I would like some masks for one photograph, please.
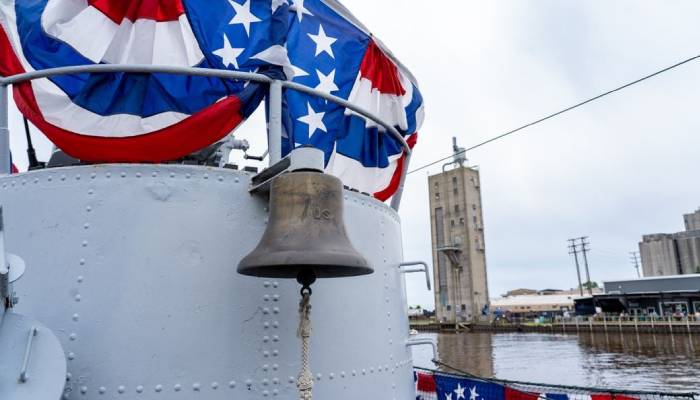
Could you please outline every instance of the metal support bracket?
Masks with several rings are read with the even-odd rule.
[[[287,172],[302,170],[323,172],[324,166],[324,155],[323,151],[312,147],[302,147],[293,150],[291,153],[252,178],[249,191],[251,194],[264,193],[269,191],[270,184],[275,177]]]
[[[430,292],[431,288],[431,285],[429,271],[427,263],[422,261],[414,261],[410,262],[406,262],[399,264],[399,267],[402,271],[402,273],[411,273],[424,272],[426,281],[427,288]],[[416,268],[405,268],[407,267],[411,267],[414,266],[420,266]]]
[[[38,330],[36,327],[32,327],[30,330],[22,364],[20,372],[19,382],[23,383],[27,382],[28,378],[28,366],[32,348],[34,342],[34,338],[38,335]]]
[[[431,346],[433,354],[431,361],[435,363],[435,361],[439,360],[438,357],[437,343],[434,339],[426,338],[421,338],[419,339],[410,339],[406,341],[406,346],[409,347],[424,345],[428,345]]]

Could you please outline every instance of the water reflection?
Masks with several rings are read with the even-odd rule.
[[[440,359],[461,369],[480,376],[548,383],[646,390],[700,391],[700,336],[672,335],[583,333],[579,335],[523,333],[466,333],[462,334],[427,334],[422,336],[437,338]],[[424,348],[416,348],[414,354],[415,365],[431,368],[430,359],[432,355]]]

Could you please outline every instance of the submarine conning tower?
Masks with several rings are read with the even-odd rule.
[[[300,369],[299,340],[296,334],[299,324],[299,285],[293,278],[248,276],[238,273],[236,266],[257,247],[271,222],[269,187],[277,177],[299,170],[323,169],[309,148],[281,158],[279,144],[270,143],[270,167],[260,173],[206,165],[156,164],[81,164],[0,176],[3,251],[12,255],[7,273],[0,272],[6,283],[0,315],[0,398],[24,399],[226,399],[297,398],[297,375]],[[418,270],[404,269],[400,221],[397,200],[393,208],[365,194],[345,189],[339,191],[347,238],[374,273],[348,278],[321,279],[313,285],[313,333],[310,355],[316,398],[343,400],[362,398],[415,399],[411,346],[427,342],[410,340],[404,274]],[[9,165],[8,143],[0,141],[0,164]],[[0,126],[6,139],[6,96],[2,93],[0,108],[5,110]],[[219,71],[222,77],[236,73]]]

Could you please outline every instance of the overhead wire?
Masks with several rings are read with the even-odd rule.
[[[585,105],[644,81],[700,58],[699,54],[662,69],[638,79],[595,96],[553,113],[499,135],[491,138],[461,151],[421,166],[408,172],[409,175],[452,158],[506,137],[523,130]]]

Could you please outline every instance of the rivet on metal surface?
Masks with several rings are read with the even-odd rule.
[[[272,391],[273,395],[273,396],[277,396],[279,394],[279,390],[277,389],[275,389]]]
[[[177,392],[179,392],[181,389],[182,388],[180,384],[175,384],[174,386],[174,390]]]
[[[186,173],[185,177],[186,179],[190,179],[191,178],[191,174],[190,173]]]
[[[171,172],[169,176],[172,178],[176,177],[175,176],[175,173],[173,173]]]
[[[90,174],[91,179],[95,179],[96,177],[96,173],[91,173],[91,176]]]
[[[158,173],[155,171],[154,172],[153,171],[151,175],[153,178],[157,177]]]
[[[218,181],[223,182],[224,179],[223,176],[218,176]]]
[[[251,379],[247,379],[245,383],[247,384],[245,385],[249,387],[252,386],[253,383]]]
[[[86,230],[90,228],[90,224],[89,223],[85,223],[83,227],[85,228],[83,229],[87,229]]]
[[[123,179],[124,178],[127,176],[126,172],[121,172],[120,175]]]
[[[294,383],[295,382],[295,378],[291,376],[288,378],[288,382],[290,383]]]
[[[89,389],[85,386],[83,386],[80,388],[80,392],[83,394],[86,394],[88,390]]]
[[[79,314],[75,313],[72,317],[73,321],[77,321],[76,322],[78,321],[80,317],[79,318]]]
[[[94,190],[93,189],[89,189],[87,193],[89,194],[87,195],[91,195],[94,194]]]
[[[80,180],[81,178],[80,174],[77,174],[75,177],[76,180]]]
[[[279,342],[280,338],[279,340],[279,336],[275,335],[273,337],[273,342]]]
[[[273,378],[272,383],[275,385],[279,385],[279,383],[280,383],[278,378]]]
[[[263,339],[262,339],[264,343],[270,342],[268,341],[270,340],[269,336],[263,336]]]
[[[318,381],[322,380],[322,375],[321,373],[317,373],[316,378],[317,382]]]
[[[268,301],[270,300],[270,296],[268,295],[264,295],[263,298],[264,301]]]
[[[267,358],[268,357],[270,356],[270,352],[268,351],[263,351],[263,356]]]
[[[263,284],[264,287],[267,288],[270,286],[270,282],[268,281],[264,281]]]
[[[203,176],[203,180],[204,178],[205,180],[208,179],[209,175],[208,177],[208,174],[204,174]]]
[[[136,392],[138,393],[142,393],[144,389],[144,387],[140,385],[136,387]]]
[[[71,360],[75,359],[75,354],[73,352],[69,352],[67,356],[68,359]]]
[[[78,338],[77,337],[76,333],[72,333],[69,335],[69,339],[72,341],[74,341]]]
[[[79,262],[80,265],[85,265],[86,261],[85,259],[80,259]]]
[[[236,386],[236,382],[234,381],[230,381],[229,384],[229,388],[235,388]]]
[[[262,393],[264,397],[268,397],[269,395],[269,391],[265,390],[262,392]]]
[[[125,386],[122,385],[118,387],[117,390],[118,393],[122,394],[124,393],[126,389],[125,390]]]
[[[274,328],[278,328],[280,324],[279,323],[278,321],[273,321],[272,325],[273,325]]]
[[[106,178],[111,178],[111,173],[109,172],[106,173]]]
[[[269,322],[265,322],[264,321],[263,326],[265,329],[269,329],[270,325]]]
[[[82,247],[87,247],[88,243],[87,239],[86,241],[85,239],[82,243]]]
[[[357,374],[356,370],[352,370],[352,373],[351,371],[352,376],[356,376]]]
[[[72,375],[69,371],[66,375],[66,381],[70,381],[72,379]]]
[[[92,211],[92,207],[90,206],[88,206],[85,208],[86,212],[90,212]]]
[[[272,367],[273,370],[276,371],[279,369],[279,365],[277,364],[273,364]]]
[[[98,393],[101,394],[105,394],[107,390],[105,387],[101,387],[98,389]]]
[[[218,389],[219,385],[218,382],[212,382],[211,387],[214,390]]]
[[[265,308],[264,307],[262,311],[263,313],[264,314],[268,314],[270,313],[270,309],[266,307]]]
[[[269,365],[268,364],[264,364],[262,367],[263,371],[267,372],[269,368]]]
[[[235,183],[239,183],[239,178],[236,177],[234,180]]]
[[[361,373],[363,374],[361,375],[366,375],[367,372],[366,369],[362,369]]]
[[[63,175],[60,177],[61,181],[65,181],[66,179],[66,175]]]
[[[33,183],[35,183],[35,184],[39,182],[39,179],[38,178],[34,178]]]
[[[330,373],[329,375],[329,379],[332,380],[335,378],[335,374],[334,373]]]
[[[137,172],[136,175],[137,178],[139,178],[143,175],[139,172]]]
[[[273,313],[275,314],[279,314],[280,310],[280,308],[278,307],[274,307],[273,309]]]
[[[275,349],[276,350],[273,350],[272,354],[275,358],[276,357],[279,355],[279,351]]]
[[[163,390],[163,386],[161,385],[156,385],[155,388],[155,392],[159,393]]]
[[[269,384],[269,380],[267,379],[263,379],[261,382],[263,386],[268,386]]]
[[[201,385],[198,383],[194,383],[192,387],[194,391],[199,391],[201,389]]]
[[[78,276],[77,278],[77,282],[80,283],[82,283],[84,279],[83,276]]]

